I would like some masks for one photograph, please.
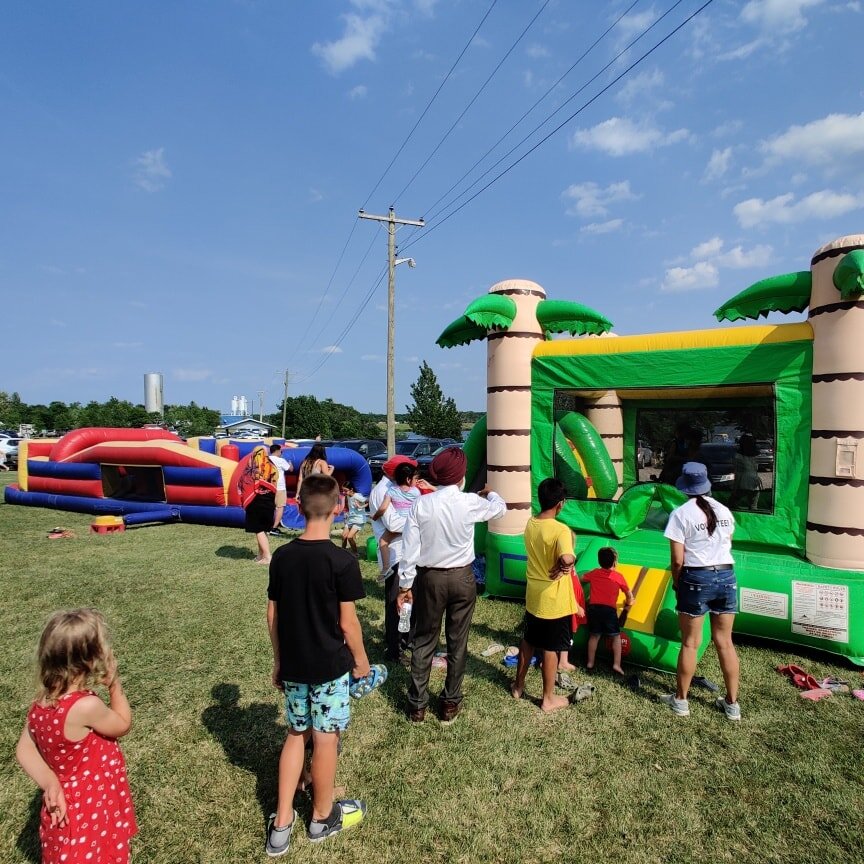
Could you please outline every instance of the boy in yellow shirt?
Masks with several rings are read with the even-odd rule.
[[[516,679],[511,688],[511,695],[518,700],[523,694],[526,674],[536,649],[543,650],[543,696],[540,708],[546,713],[567,707],[568,698],[554,694],[560,652],[569,649],[572,642],[572,614],[582,612],[576,601],[570,576],[575,560],[572,531],[565,525],[557,521],[565,500],[565,487],[559,479],[547,478],[538,485],[538,498],[541,512],[530,519],[524,533],[527,561],[526,611],[524,633],[520,648]]]

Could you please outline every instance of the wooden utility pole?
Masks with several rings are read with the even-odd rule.
[[[259,422],[263,423],[263,413],[265,390],[258,390],[259,404]]]
[[[281,435],[283,439],[285,438],[286,424],[286,412],[288,393],[288,388],[290,376],[289,370],[285,369],[284,372],[284,387],[283,396],[282,419]]]
[[[426,225],[424,220],[412,220],[397,218],[392,206],[386,216],[367,214],[361,209],[358,214],[361,219],[368,219],[380,222],[386,222],[388,226],[388,316],[386,377],[387,401],[387,453],[391,456],[395,454],[395,270],[397,263],[408,262],[410,266],[414,266],[413,259],[396,259],[396,250],[395,237],[397,225],[409,225],[422,228]]]

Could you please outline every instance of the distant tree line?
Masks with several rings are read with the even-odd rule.
[[[23,403],[18,393],[9,394],[0,390],[0,424],[3,428],[16,429],[22,424],[31,425],[37,433],[50,432],[60,433],[83,427],[137,428],[149,423],[158,423],[164,420],[159,414],[147,412],[143,405],[112,397],[105,402],[92,401],[86,404],[53,401],[48,405]],[[199,405],[193,401],[188,405],[165,405],[164,423],[185,437],[212,434],[219,422],[219,412]]]

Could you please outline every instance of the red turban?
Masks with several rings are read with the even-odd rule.
[[[467,459],[462,449],[457,447],[449,447],[437,455],[433,460],[430,467],[430,477],[441,486],[457,485],[464,479],[467,465]]]
[[[401,464],[409,464],[416,468],[418,463],[415,460],[403,455],[395,455],[387,460],[382,467],[383,472],[389,479],[393,479],[396,468]]]

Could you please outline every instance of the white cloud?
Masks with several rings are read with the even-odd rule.
[[[589,129],[577,130],[571,138],[571,146],[580,146],[600,150],[612,156],[621,156],[635,153],[650,152],[658,147],[670,145],[690,138],[689,130],[683,128],[667,133],[647,123],[637,123],[627,118],[613,117]]]
[[[378,362],[383,362],[385,358],[383,355],[371,354],[365,354],[361,356],[361,360],[365,361]]]
[[[161,147],[151,150],[145,151],[134,160],[133,182],[140,188],[151,193],[162,189],[173,174],[166,164],[164,156],[165,148]]]
[[[703,177],[705,181],[711,181],[719,179],[725,175],[728,170],[731,161],[732,151],[732,147],[728,147],[722,150],[715,149],[712,154],[705,169]]]
[[[804,28],[808,24],[803,12],[807,9],[821,5],[824,0],[749,0],[742,9],[741,16],[742,20],[771,33],[796,31]]]
[[[735,119],[721,124],[714,129],[711,133],[712,137],[719,138],[727,137],[735,133],[741,129],[743,125],[742,121]]]
[[[53,326],[66,328],[68,326],[66,322],[62,320],[53,318],[49,320],[49,324]]]
[[[631,191],[629,181],[619,181],[604,188],[593,182],[571,185],[561,195],[567,201],[573,202],[566,210],[567,214],[588,217],[604,216],[608,214],[610,205],[620,202],[635,200],[639,197]]]
[[[697,263],[689,267],[675,266],[667,269],[660,289],[662,293],[678,293],[715,287],[719,282],[720,269],[741,269],[763,267],[770,263],[774,249],[768,245],[757,245],[746,251],[740,244],[724,252],[724,242],[721,237],[715,236],[695,246],[690,252],[690,258]]]
[[[434,17],[435,6],[437,5],[438,0],[414,0],[414,6],[419,13],[427,17]]]
[[[343,353],[343,349],[337,345],[329,345],[321,349],[321,353],[330,355]]]
[[[627,43],[653,23],[658,16],[658,14],[652,5],[651,8],[642,12],[630,15],[626,15],[616,26],[616,33],[619,38],[620,44]]]
[[[316,42],[311,46],[312,53],[321,58],[330,73],[335,75],[353,66],[361,60],[375,61],[377,45],[390,25],[389,3],[383,2],[368,3],[361,0],[354,0],[354,6],[363,11],[370,11],[366,16],[351,13],[341,16],[344,23],[343,35],[339,39],[323,43]]]
[[[760,144],[760,149],[767,154],[769,161],[774,162],[786,160],[830,167],[834,165],[840,166],[857,157],[864,157],[864,111],[860,114],[832,114],[804,125],[794,125],[784,132]]]
[[[652,91],[663,86],[665,82],[664,72],[657,68],[637,74],[628,80],[616,95],[616,100],[626,103],[631,103],[634,99],[643,97]]]
[[[595,235],[610,233],[620,230],[624,223],[624,219],[619,218],[600,223],[591,223],[582,227],[580,230],[583,233]]]
[[[750,198],[734,206],[733,211],[742,227],[747,228],[762,224],[789,224],[808,220],[833,218],[864,207],[864,195],[855,195],[847,193],[838,193],[831,190],[821,190],[796,201],[794,193],[787,193],[766,201],[759,198]]]
[[[662,293],[678,293],[714,287],[719,283],[719,274],[716,266],[708,262],[700,261],[692,267],[675,267],[667,269],[660,289]]]
[[[195,368],[174,368],[173,375],[178,381],[189,382],[199,382],[210,378],[213,373],[211,369]]]
[[[324,199],[323,193],[319,190],[314,188],[310,188],[309,193],[308,199],[309,203],[317,203]]]
[[[139,341],[132,341],[128,342],[122,341],[116,341],[112,343],[113,347],[118,349],[125,350],[137,349],[143,347],[143,343]]]
[[[357,85],[350,89],[347,94],[349,99],[354,100],[362,99],[366,97],[368,93],[368,89],[366,85]]]
[[[528,45],[525,52],[528,57],[535,59],[541,59],[549,56],[549,52],[546,47],[538,43],[533,43]]]
[[[698,245],[691,250],[691,257],[695,260],[703,260],[711,258],[717,255],[722,249],[724,242],[720,237],[714,237]]]

